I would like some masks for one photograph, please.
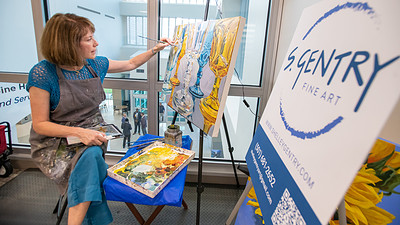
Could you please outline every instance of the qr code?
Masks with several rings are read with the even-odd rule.
[[[290,197],[290,193],[286,188],[273,214],[271,218],[273,224],[276,225],[285,225],[289,224],[298,225],[304,225],[306,224],[292,197]]]

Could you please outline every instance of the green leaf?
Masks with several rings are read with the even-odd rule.
[[[392,173],[394,172],[390,171],[392,172],[388,179],[377,183],[376,186],[377,187],[386,192],[385,195],[391,195],[392,193],[396,194],[400,194],[400,193],[394,190],[396,187],[400,185],[400,174]]]
[[[385,165],[387,161],[391,158],[394,153],[394,150],[392,153],[380,160],[376,162],[370,163],[367,164],[367,168],[371,168],[375,170],[378,177],[380,175],[383,168],[385,168]]]

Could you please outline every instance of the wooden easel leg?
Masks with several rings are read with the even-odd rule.
[[[144,218],[141,215],[134,205],[131,203],[129,203],[125,202],[125,203],[136,218],[141,225],[143,225],[145,222]]]
[[[237,203],[232,211],[225,224],[228,225],[230,225],[231,224],[233,220],[236,216],[240,208],[249,192],[253,186],[251,179],[246,186],[245,190],[243,192]]]

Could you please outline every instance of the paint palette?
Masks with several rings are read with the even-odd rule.
[[[194,158],[195,152],[163,143],[159,142],[156,142],[149,146],[118,163],[107,170],[109,176],[118,181],[152,198],[153,198]]]

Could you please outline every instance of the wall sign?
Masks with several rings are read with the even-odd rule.
[[[14,125],[26,116],[30,114],[30,103],[29,94],[26,90],[26,85],[22,83],[0,83],[0,121],[6,121],[13,125]]]
[[[395,0],[375,1],[329,1],[321,2],[304,10],[289,48],[272,93],[246,156],[247,162],[264,219],[266,224],[288,224],[290,220],[296,224],[327,224],[375,141],[400,96],[400,47],[398,39],[400,32],[398,24],[400,17],[396,10],[400,9],[400,2]]]

